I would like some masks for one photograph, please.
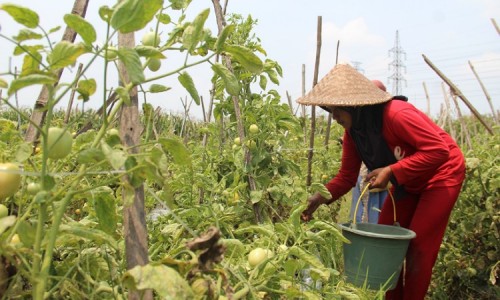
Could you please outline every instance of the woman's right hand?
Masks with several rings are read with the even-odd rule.
[[[329,199],[324,198],[320,193],[316,193],[314,194],[308,198],[307,202],[308,205],[301,215],[301,220],[305,222],[312,220],[312,215],[318,208],[321,204],[325,204],[329,202]]]

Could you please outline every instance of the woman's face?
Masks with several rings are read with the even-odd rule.
[[[351,128],[352,122],[352,118],[351,114],[341,108],[335,107],[332,110],[332,115],[335,121],[339,124],[344,127],[345,130],[349,130]]]

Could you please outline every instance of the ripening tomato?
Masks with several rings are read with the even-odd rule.
[[[71,135],[68,131],[58,127],[51,127],[48,131],[47,141],[48,145],[48,157],[52,159],[58,159],[66,157],[71,151],[72,145],[73,140]]]
[[[21,176],[18,172],[19,172],[19,166],[13,163],[0,163],[0,200],[4,199],[11,196],[15,194],[19,188],[21,183]]]
[[[257,134],[259,132],[259,128],[258,125],[254,124],[250,125],[249,129],[250,133],[255,134]]]

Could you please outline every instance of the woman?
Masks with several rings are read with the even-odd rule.
[[[342,162],[338,174],[325,185],[332,195],[329,200],[316,193],[308,199],[308,205],[301,216],[303,221],[310,221],[313,214],[321,204],[330,204],[348,192],[355,184],[362,161],[370,171],[366,179],[372,188],[384,188],[391,180],[393,193],[396,198],[396,208],[397,222],[403,227],[416,232],[416,238],[411,241],[407,252],[405,272],[401,274],[396,288],[387,292],[386,299],[424,299],[430,282],[432,272],[452,209],[458,197],[465,174],[465,167],[463,155],[454,140],[423,113],[408,102],[398,100],[380,89],[364,76],[348,65],[337,65],[316,85],[312,91],[297,101],[302,104],[317,105],[332,112],[334,118],[345,130],[343,139]],[[378,220],[379,224],[393,225],[393,203],[385,200]]]

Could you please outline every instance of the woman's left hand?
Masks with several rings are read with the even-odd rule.
[[[370,188],[380,188],[384,189],[386,188],[390,178],[392,174],[392,170],[388,165],[387,167],[381,168],[376,169],[367,174],[366,179],[365,181],[370,183]]]

